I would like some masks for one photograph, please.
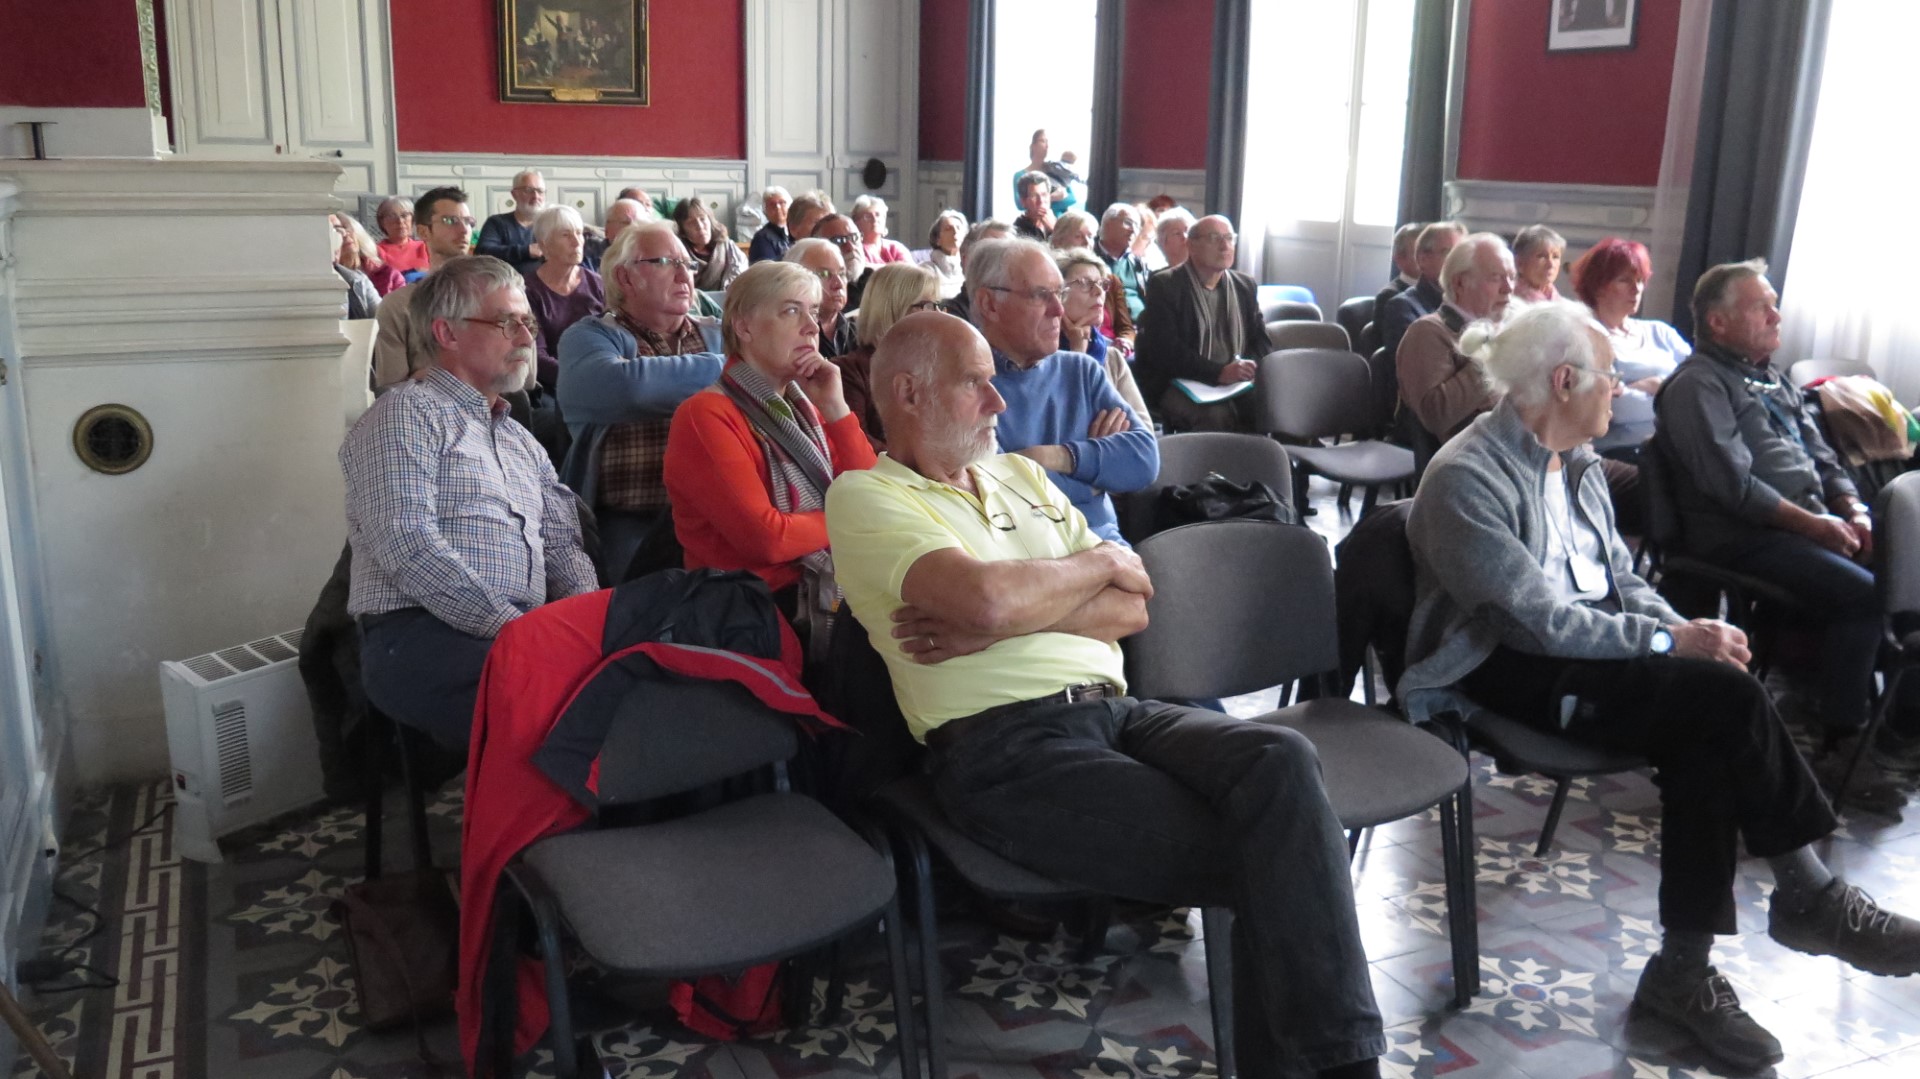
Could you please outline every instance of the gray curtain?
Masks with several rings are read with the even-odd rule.
[[[1251,0],[1215,0],[1206,180],[1206,212],[1225,216],[1238,225],[1242,203],[1247,127],[1246,105],[1251,7]]]
[[[1432,222],[1443,217],[1443,187],[1445,176],[1445,144],[1454,0],[1416,0],[1398,218],[1398,222]]]
[[[966,138],[960,210],[974,223],[992,216],[993,168],[993,79],[995,67],[994,33],[996,0],[971,0],[968,41],[969,70],[966,109]]]
[[[1087,190],[1086,209],[1097,216],[1118,198],[1119,151],[1125,8],[1125,0],[1098,0],[1096,16],[1094,87],[1091,142],[1086,178]]]
[[[1710,266],[1759,256],[1769,260],[1773,285],[1784,291],[1793,231],[1809,149],[1826,40],[1830,0],[1769,0],[1765,3],[1719,1],[1712,6],[1703,74],[1701,115],[1684,232],[1675,280],[1674,326],[1692,337],[1690,301],[1694,282]],[[1899,102],[1888,102],[1890,113],[1902,109]]]

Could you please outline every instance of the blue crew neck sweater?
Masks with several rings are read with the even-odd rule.
[[[996,350],[993,384],[1008,405],[997,423],[1001,450],[1011,452],[1037,445],[1064,444],[1077,462],[1071,473],[1049,472],[1049,477],[1085,516],[1091,529],[1105,539],[1123,543],[1108,491],[1131,492],[1149,485],[1156,478],[1160,464],[1156,437],[1116,391],[1103,366],[1086,354],[1062,350],[1023,370]],[[1111,408],[1124,408],[1132,421],[1130,429],[1103,439],[1090,439],[1087,434],[1096,414]]]

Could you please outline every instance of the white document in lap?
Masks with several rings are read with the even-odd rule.
[[[1189,399],[1198,404],[1210,404],[1231,399],[1251,389],[1253,384],[1252,380],[1236,382],[1225,385],[1212,385],[1189,379],[1175,379],[1174,383]]]

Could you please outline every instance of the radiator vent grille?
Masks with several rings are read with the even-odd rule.
[[[229,806],[252,797],[254,787],[246,707],[243,701],[235,700],[217,704],[213,711],[215,746],[221,796],[224,804]]]

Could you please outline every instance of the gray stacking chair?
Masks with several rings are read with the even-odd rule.
[[[1341,303],[1336,311],[1335,321],[1346,330],[1355,351],[1365,354],[1372,350],[1364,347],[1363,337],[1365,328],[1374,322],[1376,297],[1371,295],[1353,297]]]
[[[1160,495],[1169,487],[1192,484],[1215,472],[1237,483],[1258,481],[1267,485],[1284,500],[1293,500],[1292,469],[1285,447],[1268,438],[1252,434],[1221,432],[1190,432],[1163,436],[1159,439],[1160,467],[1155,481],[1141,490],[1113,496],[1122,534],[1134,544],[1163,528],[1160,506]]]
[[[1276,320],[1266,324],[1271,350],[1310,348],[1350,350],[1351,344],[1347,331],[1336,323],[1293,320]]]
[[[496,948],[516,939],[520,912],[531,912],[544,964],[556,1076],[600,1075],[598,1067],[582,1070],[569,1008],[561,933],[563,927],[599,965],[624,974],[658,978],[683,978],[734,971],[815,951],[875,924],[885,930],[899,1030],[901,1076],[918,1076],[920,1065],[892,858],[882,835],[859,836],[817,801],[785,789],[784,764],[800,750],[794,723],[734,683],[662,681],[632,695],[619,707],[600,757],[598,800],[602,810],[638,806],[740,777],[773,774],[772,788],[663,822],[569,832],[535,842],[508,866],[497,899]]]
[[[942,1016],[944,989],[938,954],[938,927],[932,888],[932,855],[935,851],[973,890],[998,901],[1047,904],[1093,901],[1094,907],[1082,930],[1081,958],[1095,954],[1107,925],[1107,896],[1041,874],[1000,857],[958,830],[936,803],[930,779],[921,773],[895,780],[875,794],[875,804],[905,845],[916,895],[922,997],[925,1003],[926,1039],[930,1079],[945,1079],[948,1074]],[[1231,974],[1226,911],[1217,907],[1203,909],[1203,942],[1215,1035],[1216,1072],[1219,1079],[1232,1079],[1236,1075],[1232,1043]],[[912,1022],[912,1015],[902,1012],[899,1019],[903,1033]]]
[[[1305,735],[1319,751],[1328,798],[1342,826],[1352,833],[1439,806],[1456,1003],[1464,1007],[1479,990],[1471,775],[1462,756],[1446,740],[1389,714],[1333,695],[1333,675],[1339,664],[1332,563],[1323,539],[1306,528],[1268,522],[1222,521],[1173,528],[1143,541],[1136,549],[1155,585],[1147,629],[1125,640],[1129,692],[1140,698],[1222,698],[1301,681],[1315,684],[1321,695],[1254,720],[1285,724]]]
[[[1317,304],[1299,300],[1278,300],[1262,305],[1262,317],[1265,322],[1284,321],[1307,321],[1318,322],[1323,320],[1323,313]]]
[[[1842,359],[1803,359],[1790,365],[1787,371],[1787,377],[1796,388],[1803,389],[1810,383],[1821,378],[1832,377],[1861,376],[1872,378],[1877,377],[1871,366],[1861,361]]]
[[[1305,505],[1306,475],[1310,471],[1364,491],[1362,514],[1372,509],[1380,488],[1412,484],[1417,471],[1412,451],[1383,441],[1364,439],[1328,445],[1320,439],[1367,435],[1379,427],[1373,377],[1366,360],[1347,350],[1297,349],[1272,353],[1260,361],[1255,390],[1256,430],[1288,440],[1288,451],[1295,464],[1295,505]]]
[[[1861,759],[1886,720],[1908,675],[1920,664],[1920,473],[1906,471],[1881,488],[1874,505],[1874,572],[1883,610],[1891,623],[1890,645],[1895,659],[1869,725],[1858,740],[1833,800],[1834,811],[1839,813]]]

